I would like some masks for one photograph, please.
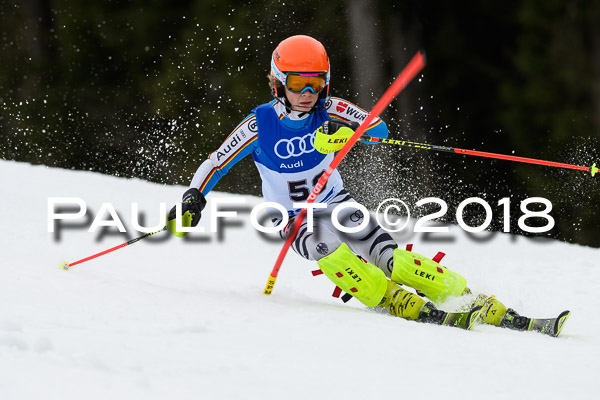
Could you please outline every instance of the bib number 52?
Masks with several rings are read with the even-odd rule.
[[[307,200],[312,190],[309,187],[306,179],[303,180],[289,181],[288,180],[289,196],[291,200],[297,202],[301,202]],[[324,170],[313,178],[311,183],[313,188],[317,183],[322,175],[325,171]],[[325,185],[322,190],[325,190],[327,185]]]

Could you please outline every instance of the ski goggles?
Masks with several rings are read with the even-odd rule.
[[[298,94],[304,93],[305,91],[309,90],[313,93],[318,93],[323,90],[326,85],[326,73],[304,73],[288,72],[286,75],[286,81],[285,86],[290,92]]]
[[[271,61],[271,72],[288,90],[296,94],[303,93],[307,90],[309,90],[314,93],[318,93],[324,89],[329,83],[330,75],[329,77],[329,72],[313,72],[309,73],[303,72],[281,72],[277,67],[273,59]]]

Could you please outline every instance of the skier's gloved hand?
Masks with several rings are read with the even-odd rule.
[[[207,202],[203,194],[197,188],[190,188],[182,195],[181,226],[184,227],[195,227],[201,219],[201,212],[204,208]],[[176,232],[176,220],[177,216],[176,207],[174,206],[167,216],[167,223],[166,223],[168,231],[176,236],[181,237],[185,236],[188,232]]]
[[[359,123],[351,121],[345,121],[337,119],[331,119],[324,122],[316,131],[314,144],[317,151],[324,154],[333,153],[331,152],[339,151],[353,135],[355,130],[359,127]]]

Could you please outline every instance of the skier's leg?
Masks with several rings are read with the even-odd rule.
[[[382,270],[354,254],[344,242],[335,251],[319,260],[318,265],[325,275],[336,284],[339,288],[352,295],[364,304],[370,307],[380,306],[387,309],[392,315],[411,320],[427,322],[442,321],[446,314],[442,311],[436,309],[433,304],[424,300],[419,296],[404,289],[397,284],[387,279]]]
[[[323,220],[323,225],[328,229],[336,232],[341,241],[345,242],[354,253],[357,254],[382,270],[389,279],[393,266],[393,252],[398,246],[389,233],[379,226],[375,218],[370,218],[367,225],[363,212],[351,204],[358,204],[344,189],[333,199],[327,211],[327,219]],[[358,232],[351,233],[339,231],[334,225],[332,221],[332,208],[342,203],[349,204],[350,207],[345,208],[338,213],[335,221],[345,228],[354,229],[362,227]]]
[[[391,276],[392,281],[412,287],[435,302],[440,302],[445,300],[449,296],[461,296],[467,291],[465,278],[458,274],[442,266],[435,261],[410,251],[399,249],[395,249],[393,257],[393,270]]]
[[[414,253],[399,249],[395,241],[377,222],[376,218],[370,218],[369,222],[361,231],[354,233],[339,232],[339,237],[355,254],[359,255],[382,270],[394,282],[412,287],[435,302],[442,301],[450,295],[458,296],[462,295],[466,288],[466,280],[460,275],[441,266],[437,262]],[[365,218],[362,212],[354,207],[347,207],[337,215],[337,222],[347,228],[355,228],[365,224]],[[328,230],[337,230],[330,220],[322,223]],[[345,198],[338,201],[346,203],[356,203],[347,193]]]
[[[341,234],[342,240],[348,244],[355,253],[359,254],[367,260],[381,269],[389,279],[393,269],[393,255],[398,246],[394,239],[374,221],[370,221],[365,229],[357,233],[345,233]]]
[[[342,244],[337,232],[330,229],[328,225],[323,223],[326,219],[318,215],[314,218],[313,231],[309,233],[308,226],[308,221],[305,220],[301,225],[291,245],[292,250],[304,258],[312,261],[316,261],[333,252]],[[286,227],[280,231],[280,235],[283,239],[287,239],[294,221],[292,218]],[[277,227],[281,220],[272,220]]]
[[[420,321],[441,323],[446,313],[436,309],[433,304],[424,300],[419,296],[402,288],[396,283],[389,280],[381,268],[376,267],[354,253],[345,243],[341,242],[337,231],[329,230],[329,224],[322,222],[315,222],[315,232],[309,234],[306,223],[302,224],[292,244],[292,248],[300,255],[310,260],[316,260],[320,268],[339,288],[355,297],[364,304],[371,307],[380,306],[387,309],[392,315],[407,319]],[[289,229],[283,229],[282,237],[289,233]],[[326,218],[319,221],[327,221]]]
[[[335,251],[317,261],[322,272],[340,288],[346,292],[352,295],[364,304],[370,307],[374,307],[380,305],[386,294],[388,281],[383,272],[378,268],[367,262],[362,260],[352,252],[346,244],[342,243]]]
[[[460,275],[440,265],[435,261],[409,251],[397,249],[394,252],[394,266],[392,274],[392,281],[410,286],[416,289],[418,293],[423,294],[435,302],[442,302],[449,296],[460,296],[471,292],[466,286],[466,280]],[[480,294],[470,306],[470,310],[481,305],[480,321],[484,323],[519,330],[525,330],[530,320],[529,318],[520,315],[512,309],[508,308],[493,296]]]
[[[313,221],[313,232],[308,232],[308,220],[303,222],[291,246],[294,251],[303,257],[310,260],[318,260],[335,251],[344,241],[352,251],[378,267],[384,272],[387,277],[391,275],[393,263],[393,252],[398,246],[388,233],[378,226],[377,222],[373,219],[363,229],[355,233],[346,233],[339,230],[332,222],[332,213],[339,204],[346,203],[357,204],[346,191],[342,190],[333,198],[326,209],[320,209],[314,212]],[[338,223],[347,228],[355,228],[364,224],[365,219],[363,214],[356,206],[342,209],[336,217]],[[286,239],[293,223],[292,218],[288,224],[280,233],[281,237]],[[280,223],[281,219],[272,220],[276,226]]]

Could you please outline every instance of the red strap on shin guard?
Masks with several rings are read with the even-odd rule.
[[[332,297],[339,298],[342,292],[342,289],[337,286],[336,286],[333,292]]]
[[[446,254],[442,252],[438,252],[432,259],[434,261],[438,263],[439,263]]]

